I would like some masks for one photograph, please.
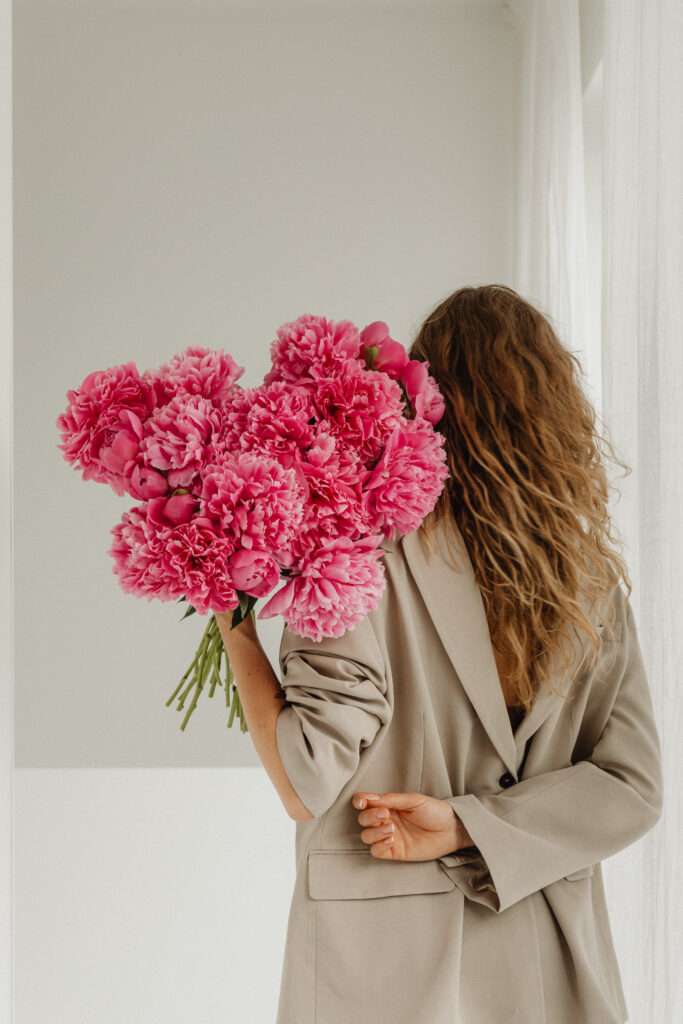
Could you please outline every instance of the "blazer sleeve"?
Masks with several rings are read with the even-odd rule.
[[[370,619],[366,617],[340,638],[324,638],[318,642],[306,640],[285,625],[280,646],[279,659],[285,703],[276,720],[276,742],[281,760],[292,785],[304,805],[314,817],[319,817],[333,804],[343,787],[356,772],[363,749],[369,746],[382,726],[390,721],[391,713],[384,659]]]
[[[601,731],[589,755],[570,766],[531,777],[495,794],[455,796],[447,800],[464,823],[480,856],[463,858],[456,853],[440,857],[465,895],[499,913],[535,891],[611,856],[637,840],[655,825],[662,813],[663,789],[660,740],[656,727],[652,701],[632,609],[620,585],[612,593],[616,604],[615,628],[603,642],[603,648],[592,673],[586,716],[591,715],[591,698],[599,704],[608,699],[607,713],[600,719]]]

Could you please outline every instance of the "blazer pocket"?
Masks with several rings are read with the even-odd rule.
[[[595,866],[592,864],[571,873],[566,876],[563,876],[565,880],[572,881],[589,877],[593,875]]]
[[[308,893],[313,900],[329,900],[366,899],[390,896],[446,892],[455,888],[455,884],[437,860],[414,862],[381,860],[372,856],[368,850],[327,850],[320,849],[308,851],[307,858]]]

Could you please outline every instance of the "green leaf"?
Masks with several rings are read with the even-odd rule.
[[[252,609],[256,604],[258,599],[252,595],[248,595],[242,592],[238,592],[240,602],[238,607],[234,610],[231,625],[231,629],[238,625],[248,617]]]
[[[196,613],[196,609],[190,605],[185,612],[180,621],[183,621],[191,615]]]

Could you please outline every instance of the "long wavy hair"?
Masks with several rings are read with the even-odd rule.
[[[617,463],[627,475],[631,470],[618,456],[583,389],[581,362],[560,341],[548,319],[510,287],[494,284],[459,289],[437,305],[421,326],[410,349],[412,358],[427,360],[445,400],[445,413],[437,428],[445,435],[450,474],[437,506],[419,529],[428,546],[437,521],[456,524],[469,554],[484,603],[493,647],[507,703],[530,708],[541,685],[575,656],[577,635],[586,668],[595,664],[604,637],[596,626],[611,627],[607,600],[602,611],[600,603],[621,580],[630,595],[632,586],[608,510],[609,484],[606,461]]]

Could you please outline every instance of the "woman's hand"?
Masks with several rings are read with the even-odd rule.
[[[361,840],[369,845],[371,855],[383,859],[418,861],[435,859],[463,847],[473,845],[472,840],[463,824],[446,801],[423,794],[413,792],[376,794],[358,791],[352,798],[352,804],[359,810],[358,821],[363,828],[360,834]]]

